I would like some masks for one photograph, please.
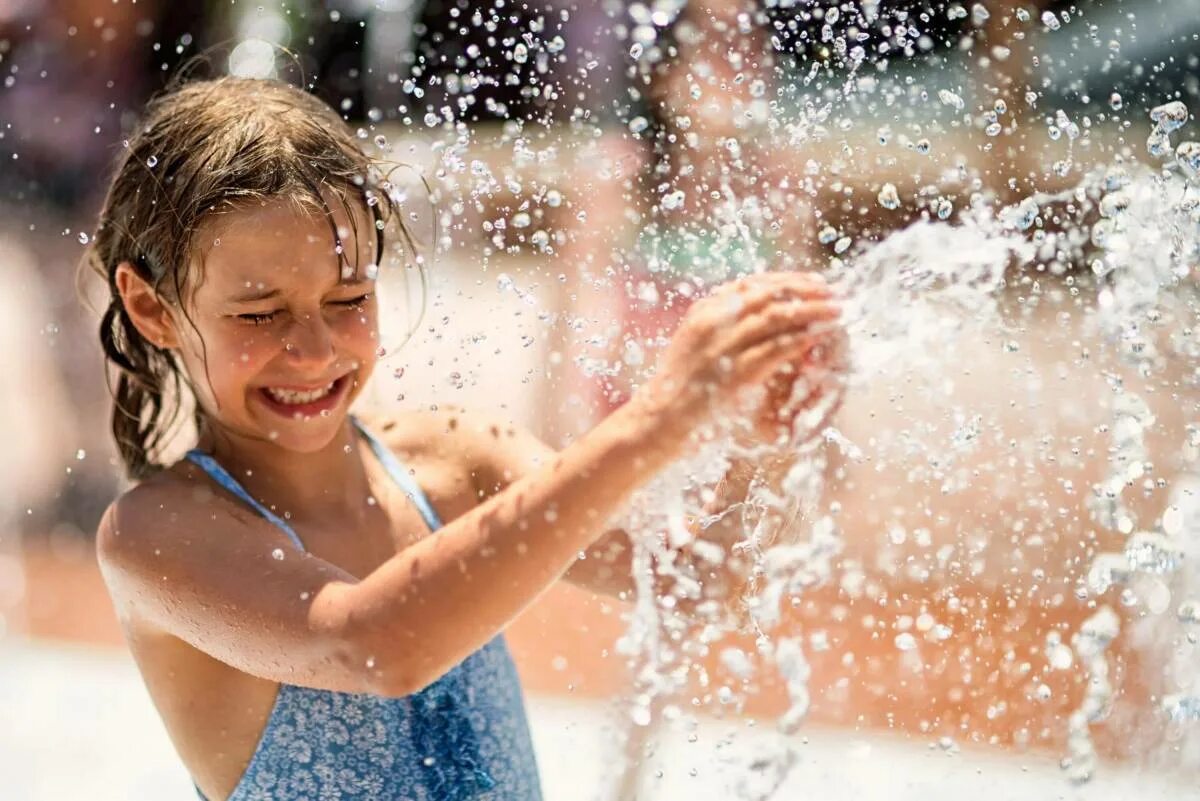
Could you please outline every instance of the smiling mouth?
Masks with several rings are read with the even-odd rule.
[[[312,416],[331,410],[337,405],[346,389],[351,383],[350,374],[346,374],[324,386],[310,389],[299,389],[288,387],[265,387],[258,390],[259,395],[270,409],[286,416],[294,418]]]

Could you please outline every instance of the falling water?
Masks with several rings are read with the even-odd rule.
[[[880,483],[929,488],[883,516],[938,518],[937,503],[994,483],[1000,525],[975,532],[943,520],[956,541],[939,544],[926,526],[878,525],[880,560],[910,548],[930,552],[882,570],[927,581],[935,573],[955,591],[998,574],[1003,597],[1046,608],[1080,610],[1068,628],[1050,630],[1030,657],[1033,701],[1044,704],[1067,690],[1051,677],[1068,671],[1079,678],[1071,709],[1041,741],[1061,744],[1064,776],[1080,785],[1104,774],[1096,735],[1133,693],[1163,731],[1160,762],[1200,759],[1200,569],[1195,558],[1200,527],[1200,428],[1192,422],[1196,368],[1194,269],[1200,261],[1200,136],[1176,92],[1146,112],[1134,112],[1130,93],[1106,92],[1104,108],[1053,107],[1047,84],[962,84],[943,58],[928,87],[888,59],[931,53],[933,32],[945,20],[966,26],[952,46],[991,67],[1020,59],[1054,61],[1033,47],[1079,30],[1117,61],[1123,44],[1078,13],[945,4],[916,14],[871,1],[824,7],[779,1],[766,6],[794,11],[810,25],[790,44],[788,29],[748,12],[720,23],[735,43],[688,73],[656,119],[634,104],[622,116],[621,140],[654,150],[650,181],[616,180],[627,167],[605,161],[587,125],[571,129],[582,137],[546,145],[532,125],[506,124],[502,140],[517,167],[553,163],[570,150],[604,187],[623,187],[636,236],[627,251],[576,254],[570,236],[547,225],[543,212],[583,206],[565,182],[534,180],[471,155],[471,133],[446,109],[429,111],[424,124],[444,134],[435,147],[444,232],[484,199],[503,192],[535,198],[484,222],[488,279],[538,316],[558,362],[569,361],[583,379],[631,391],[649,375],[674,323],[638,327],[571,309],[539,307],[538,283],[495,270],[491,261],[523,252],[579,260],[576,296],[614,295],[633,308],[677,309],[734,276],[786,269],[818,269],[842,296],[849,368],[838,390],[795,419],[790,437],[772,446],[746,446],[747,415],[730,414],[704,433],[705,444],[637,494],[616,522],[635,534],[636,594],[619,647],[636,681],[626,717],[636,730],[662,720],[693,725],[696,712],[736,713],[770,673],[781,681],[788,706],[775,722],[778,746],[738,769],[737,798],[768,799],[798,760],[793,741],[815,705],[813,651],[829,648],[819,632],[785,627],[788,612],[823,587],[858,595],[870,572],[845,538],[849,513],[836,495],[848,464]],[[617,15],[633,100],[641,100],[697,33],[683,1],[658,0]],[[959,638],[951,622],[927,613],[883,635],[905,665],[919,672]],[[783,453],[787,467],[776,480],[756,480],[743,502],[714,509],[715,489],[733,462]],[[832,406],[890,387],[897,417],[881,419],[866,433],[841,423],[817,430]],[[747,597],[739,610],[705,596],[705,574],[729,561],[741,566]],[[512,45],[513,64],[543,63],[563,50],[549,29]],[[1119,648],[1135,649],[1163,672],[1126,686]],[[1047,162],[1040,175],[1002,174],[1012,150],[1030,148]],[[1038,325],[1062,332],[1062,352],[1035,363]],[[737,520],[742,540],[719,545],[704,538],[706,524]],[[745,50],[804,51],[789,72],[765,57],[756,67]],[[1065,402],[1048,392],[1074,376],[1094,394]],[[1049,543],[1077,535],[1068,563],[1049,563]],[[1016,408],[1031,415],[1019,432],[1003,426],[999,416]],[[992,397],[957,401],[966,384]],[[752,648],[729,644],[734,630],[749,634]],[[1016,33],[985,49],[981,43],[1003,29]],[[874,151],[855,138],[869,121]],[[1099,465],[1099,478],[1077,486],[1086,468]],[[903,417],[906,404],[939,418]],[[1071,497],[1078,508],[1052,507],[1051,498]],[[936,742],[953,754],[958,746],[945,734]],[[593,223],[582,210],[573,214],[583,230]],[[957,369],[981,358],[978,373]]]

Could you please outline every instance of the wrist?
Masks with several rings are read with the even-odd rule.
[[[681,410],[672,395],[661,387],[653,384],[647,384],[624,405],[610,416],[609,420],[620,429],[621,436],[638,445],[638,450],[659,469],[686,454],[694,437],[694,424],[689,415]]]

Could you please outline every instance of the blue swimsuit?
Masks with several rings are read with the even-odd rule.
[[[402,698],[336,692],[281,683],[275,704],[248,767],[227,801],[333,801],[343,799],[368,799],[372,801],[465,801],[469,799],[541,801],[541,789],[518,677],[502,635],[498,636],[422,691]],[[433,507],[394,454],[354,419],[354,423],[390,475],[415,504],[432,531],[442,525]],[[290,526],[251,497],[237,481],[209,455],[194,449],[187,458],[281,529],[304,551],[303,544]]]

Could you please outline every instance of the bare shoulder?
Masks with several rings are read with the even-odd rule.
[[[283,534],[253,513],[216,491],[193,465],[185,462],[153,475],[121,495],[108,508],[99,523],[95,544],[98,563],[118,613],[132,617],[167,584],[175,590],[183,590],[236,556],[235,551],[264,544],[288,544]]]
[[[153,548],[153,538],[170,524],[178,521],[181,515],[187,516],[189,506],[211,502],[213,494],[189,479],[185,468],[177,467],[160,472],[129,489],[109,505],[100,522],[96,539],[96,549],[101,568],[131,567],[130,561],[145,555],[148,547]]]
[[[525,427],[502,414],[458,407],[440,407],[435,410],[406,411],[363,421],[392,449],[403,458],[433,460],[450,464],[471,474],[476,484],[490,494],[537,467],[554,454],[553,450]]]

